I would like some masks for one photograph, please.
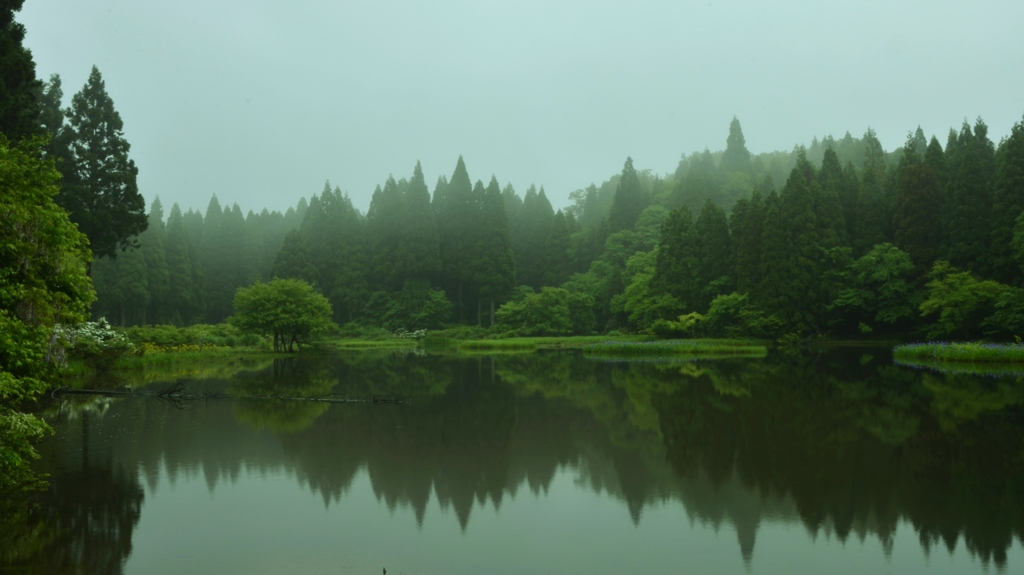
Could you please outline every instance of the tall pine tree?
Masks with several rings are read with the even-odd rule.
[[[144,199],[139,192],[136,180],[138,169],[128,155],[130,147],[123,134],[123,122],[107,92],[100,71],[94,66],[83,89],[73,97],[68,112],[67,137],[70,153],[67,162],[58,166],[64,177],[58,203],[68,211],[72,220],[89,238],[92,250],[99,257],[115,257],[118,249],[123,250],[135,245],[136,238],[145,229],[147,222]]]

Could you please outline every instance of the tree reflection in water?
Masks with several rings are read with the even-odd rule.
[[[588,361],[575,353],[544,353],[490,357],[422,356],[400,353],[360,353],[285,361],[227,378],[189,383],[239,393],[343,394],[349,397],[405,396],[405,406],[300,404],[254,400],[187,405],[183,411],[156,401],[133,399],[113,402],[105,414],[55,422],[59,435],[42,449],[54,474],[52,488],[41,503],[41,516],[53,541],[30,562],[38,572],[73,572],[75,564],[97,573],[116,572],[131,551],[131,533],[139,518],[144,495],[135,468],[154,490],[164,469],[169,479],[201,470],[212,493],[223,482],[233,483],[243,471],[286,470],[330,505],[343,499],[359,470],[367,470],[374,494],[390,508],[409,507],[421,527],[432,495],[468,531],[475,506],[500,506],[524,487],[535,493],[547,492],[559,470],[572,470],[581,486],[622,500],[633,523],[641,524],[645,507],[680,500],[691,519],[717,528],[726,523],[735,528],[744,560],[752,560],[759,528],[769,522],[801,522],[813,535],[877,537],[889,550],[898,524],[910,522],[926,551],[940,544],[954,550],[959,541],[984,562],[1005,565],[1007,549],[1024,534],[1024,451],[1021,442],[1024,381],[926,373],[891,365],[885,353],[844,351],[825,354],[776,352],[767,359],[671,364],[612,364]],[[92,437],[103,437],[102,457]]]

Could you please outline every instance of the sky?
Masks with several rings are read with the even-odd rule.
[[[544,187],[555,208],[568,204],[568,193],[616,174],[630,155],[638,168],[661,174],[674,171],[681,154],[723,149],[732,116],[739,118],[751,153],[785,150],[825,135],[862,134],[871,126],[887,150],[901,146],[908,131],[920,126],[943,141],[950,128],[983,117],[996,143],[1024,116],[1024,33],[1024,3],[1019,0],[862,0],[855,2],[745,0],[612,2],[600,0],[495,1],[177,0],[169,3],[128,0],[27,0],[20,15],[40,78],[61,75],[67,105],[96,65],[123,120],[142,195],[204,211],[213,193],[222,204],[239,203],[243,210],[283,209],[322,190],[326,179],[349,194],[357,208],[366,211],[374,188],[390,176],[408,178],[419,160],[431,189],[439,175],[449,176],[461,154],[473,180],[495,177],[523,194],[530,184]]]

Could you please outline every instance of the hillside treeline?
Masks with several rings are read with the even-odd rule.
[[[724,151],[684,154],[675,173],[659,176],[635,168],[629,158],[618,175],[570,194],[570,206],[556,212],[542,189],[529,188],[523,195],[494,178],[473,181],[461,157],[451,176],[438,179],[431,194],[418,163],[411,176],[379,185],[365,214],[356,209],[347,195],[329,185],[285,214],[265,211],[243,217],[237,205],[224,210],[214,197],[206,213],[173,209],[165,223],[157,201],[138,249],[93,265],[99,299],[93,311],[121,324],[218,322],[230,315],[233,291],[254,281],[285,276],[309,281],[331,301],[337,321],[399,329],[435,328],[453,324],[482,325],[504,333],[561,334],[623,330],[675,335],[787,335],[880,333],[935,336],[1014,335],[1024,327],[1024,296],[1020,290],[1024,257],[1024,225],[1017,222],[1024,205],[1024,129],[1019,122],[998,146],[990,140],[983,120],[950,132],[944,145],[917,129],[900,149],[886,152],[871,129],[861,137],[826,138],[784,153],[749,154],[739,122],[733,119]]]

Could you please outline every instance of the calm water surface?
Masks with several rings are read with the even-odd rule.
[[[141,375],[129,383],[136,389],[163,389],[179,381],[191,390],[233,394],[306,396],[333,393],[359,398],[402,396],[406,404],[331,404],[261,399],[173,402],[152,398],[89,398],[50,404],[46,413],[57,434],[43,445],[40,468],[53,478],[36,518],[44,543],[30,558],[6,567],[32,573],[216,573],[375,574],[548,573],[1024,573],[1024,382],[1020,377],[950,374],[893,365],[885,348],[773,354],[766,359],[671,363],[609,363],[586,360],[577,351],[471,357],[371,352],[181,367]]]

